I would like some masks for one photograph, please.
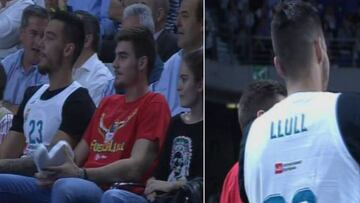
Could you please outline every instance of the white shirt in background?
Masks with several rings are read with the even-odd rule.
[[[20,27],[23,10],[28,6],[35,3],[31,0],[14,0],[7,2],[5,7],[0,6],[0,59],[4,58],[9,54],[16,51],[19,43],[19,39]]]
[[[84,64],[77,68],[73,70],[73,79],[80,83],[84,87],[88,89],[90,95],[94,102],[97,107],[103,97],[111,95],[115,93],[115,91],[112,85],[114,81],[114,77],[110,71],[105,65],[102,61],[101,62],[95,52]]]

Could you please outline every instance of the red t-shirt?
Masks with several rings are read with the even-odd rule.
[[[239,162],[238,164],[238,162],[234,164],[234,165],[230,170],[226,176],[224,181],[220,198],[220,203],[243,203],[240,197],[238,181]]]
[[[136,140],[141,138],[157,142],[160,150],[162,149],[170,119],[170,111],[164,97],[159,94],[150,92],[133,102],[125,102],[125,97],[121,95],[110,96],[103,99],[93,116],[83,138],[89,146],[88,156],[83,167],[88,168],[95,168],[104,166],[121,159],[125,159],[130,157],[133,146]],[[142,178],[143,184],[152,174],[154,169],[158,162],[158,157],[152,164]]]

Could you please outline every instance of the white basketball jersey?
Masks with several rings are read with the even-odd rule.
[[[263,115],[256,119],[250,129],[245,147],[244,168],[244,177],[246,193],[250,203],[360,203],[360,179],[359,166],[350,154],[343,141],[338,125],[336,111],[336,105],[339,94],[319,92],[309,92],[307,93],[295,93],[277,104]]]
[[[35,93],[29,100],[25,106],[24,111],[24,122],[23,126],[24,132],[26,139],[27,146],[24,152],[25,155],[31,155],[37,144],[42,143],[46,146],[49,146],[56,133],[58,132],[60,125],[62,121],[62,111],[64,103],[69,96],[82,85],[78,84],[76,81],[56,95],[47,100],[43,100],[39,97],[48,89],[49,85],[47,84],[44,85],[38,90]]]

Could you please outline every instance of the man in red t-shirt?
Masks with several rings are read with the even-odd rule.
[[[117,37],[116,57],[113,63],[116,77],[115,88],[122,88],[126,90],[125,95],[114,95],[103,99],[93,116],[82,140],[75,150],[75,161],[70,160],[62,166],[49,168],[48,172],[52,175],[37,174],[41,184],[48,184],[50,177],[62,177],[54,183],[51,193],[51,202],[100,202],[103,191],[115,182],[119,181],[132,182],[144,184],[151,174],[158,161],[158,155],[162,148],[170,118],[170,111],[166,102],[162,95],[148,91],[147,81],[155,60],[155,43],[151,32],[145,28],[139,27],[122,29]],[[130,195],[134,192],[142,194],[143,188],[131,192],[116,190],[120,195]]]
[[[242,134],[246,134],[245,132],[248,128],[253,120],[261,115],[275,104],[285,98],[287,94],[284,86],[279,83],[275,81],[258,81],[249,85],[249,86],[244,92],[240,99],[239,104],[238,114],[239,122]],[[243,202],[240,197],[238,180],[239,174],[239,167],[239,162],[236,162],[226,176],[224,181],[220,198],[220,203],[241,203]]]

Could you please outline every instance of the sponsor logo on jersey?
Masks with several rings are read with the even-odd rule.
[[[297,169],[298,165],[302,163],[302,162],[300,159],[299,161],[295,161],[286,163],[275,163],[275,174],[280,174],[285,172],[290,171]]]

